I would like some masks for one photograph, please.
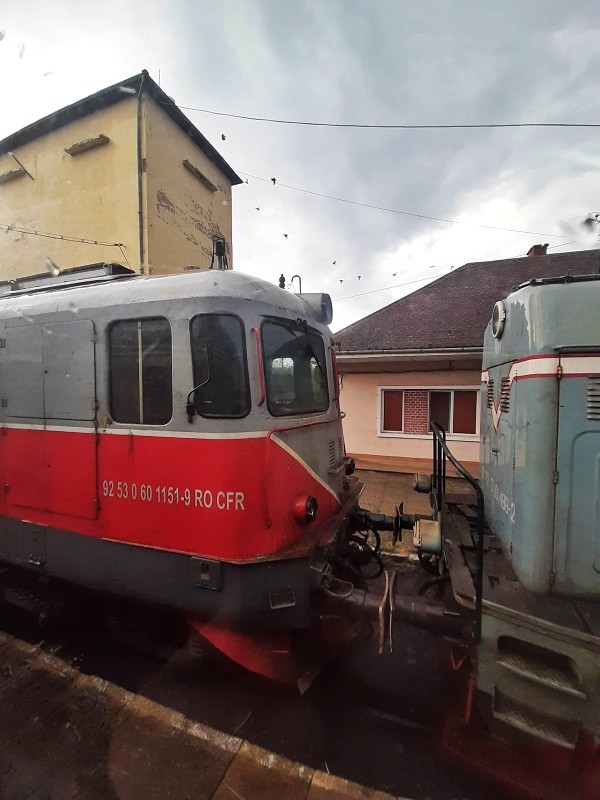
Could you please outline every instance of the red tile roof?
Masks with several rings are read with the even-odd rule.
[[[533,278],[559,277],[566,274],[579,275],[599,273],[600,269],[600,250],[590,250],[481,262],[468,263],[420,289],[369,315],[334,335],[342,352],[425,350],[435,350],[445,348],[481,348],[485,329],[496,301],[505,297],[517,286]]]

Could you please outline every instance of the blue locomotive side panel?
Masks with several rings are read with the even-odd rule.
[[[599,595],[600,589],[600,374],[585,374],[577,378],[574,369],[588,370],[594,368],[593,361],[597,361],[596,369],[600,372],[600,358],[583,357],[573,364],[575,359],[566,355],[561,358],[563,374],[572,376],[560,381],[560,404],[558,426],[554,567],[554,585],[556,590],[565,594]]]
[[[501,540],[519,578],[525,587],[533,591],[547,591],[551,583],[553,538],[553,466],[555,455],[555,429],[557,402],[557,383],[555,375],[533,376],[530,370],[539,368],[539,360],[514,362],[490,368],[486,374],[488,392],[484,394],[482,415],[485,419],[481,454],[483,486],[488,519]]]
[[[500,540],[520,582],[528,589],[542,593],[554,592],[592,598],[600,596],[600,318],[597,313],[600,296],[600,281],[591,276],[584,280],[570,278],[530,282],[499,303],[485,335],[482,379],[481,474],[488,520]]]

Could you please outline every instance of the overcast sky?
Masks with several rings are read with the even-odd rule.
[[[142,2],[50,0],[4,3],[0,16],[1,137],[65,105],[146,68],[179,105],[245,115],[318,121],[393,124],[537,122],[600,122],[600,3],[588,0],[576,3],[550,0],[420,0],[146,0]],[[356,130],[290,126],[230,119],[186,110],[189,117],[248,183],[233,189],[234,268],[277,282],[280,273],[302,275],[304,291],[328,291],[334,299],[335,330],[419,287],[433,277],[465,262],[523,255],[533,243],[548,242],[553,246],[569,241],[561,222],[575,223],[591,211],[599,211],[600,129],[400,130]],[[347,204],[282,187],[280,183],[371,205],[470,223],[535,232],[525,234],[438,222]],[[578,249],[577,244],[550,251]],[[76,234],[93,238],[93,230]]]

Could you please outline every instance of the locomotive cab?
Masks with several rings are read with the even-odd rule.
[[[0,303],[0,365],[2,385],[0,472],[5,490],[0,498],[0,560],[85,587],[181,610],[202,625],[244,625],[268,630],[306,628],[312,624],[311,594],[320,584],[327,565],[326,552],[346,528],[360,491],[347,477],[334,353],[328,328],[331,305],[326,296],[294,295],[244,274],[222,271],[151,277],[135,276],[115,265],[93,265],[53,277],[39,276],[4,285]]]

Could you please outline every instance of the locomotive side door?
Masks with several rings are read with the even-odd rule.
[[[3,450],[5,455],[5,489],[8,504],[42,510],[46,508],[45,426],[44,413],[42,349],[42,330],[40,325],[14,324],[8,322],[5,328],[5,337],[2,404],[5,410],[7,427],[3,431],[5,438]]]
[[[583,595],[597,595],[600,590],[600,375],[590,373],[564,378],[559,383],[560,398],[558,419],[554,541],[554,583],[557,591]],[[574,370],[567,357],[561,355],[561,365],[566,373]]]
[[[93,322],[88,319],[42,325],[44,381],[44,406],[46,426],[45,443],[47,471],[47,509],[53,512],[81,518],[94,519],[98,514],[97,491],[95,348],[95,334]]]
[[[89,319],[38,325],[24,324],[20,321],[6,327],[6,354],[4,364],[5,405],[8,425],[5,430],[6,476],[9,503],[14,506],[49,511],[70,516],[91,519],[97,517],[96,409],[94,325]]]

